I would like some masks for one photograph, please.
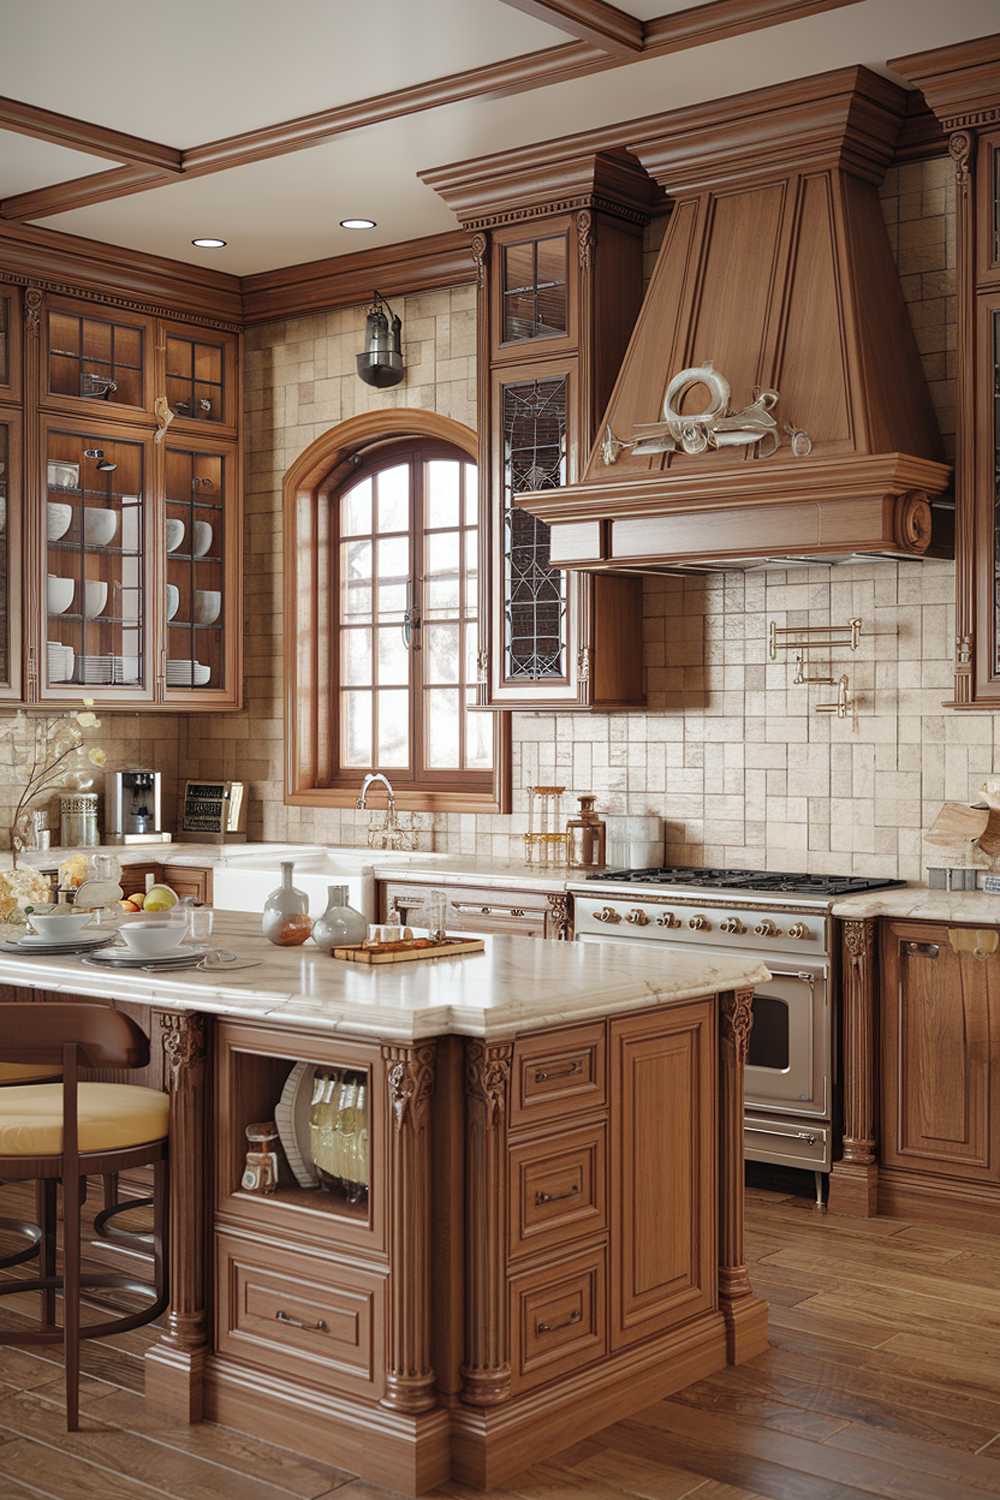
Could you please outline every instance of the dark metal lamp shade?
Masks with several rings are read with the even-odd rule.
[[[358,375],[366,383],[380,389],[394,386],[402,380],[405,372],[401,347],[401,318],[393,313],[385,300],[376,290],[366,318],[365,350],[356,356]]]

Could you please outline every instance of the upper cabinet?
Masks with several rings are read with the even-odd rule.
[[[481,534],[488,542],[480,624],[479,705],[491,708],[603,709],[642,705],[642,579],[570,574],[551,563],[549,526],[520,508],[517,497],[526,492],[558,488],[578,478],[623,356],[641,302],[643,232],[659,189],[627,153],[590,151],[573,158],[547,161],[541,151],[530,163],[517,151],[423,174],[473,234],[473,250],[480,268],[478,326]]]
[[[955,692],[949,707],[1000,710],[1000,37],[995,35],[894,60],[892,67],[921,92],[946,133],[956,177],[957,243],[956,452],[955,456],[956,558]]]
[[[241,486],[239,339],[234,331],[161,318],[121,305],[0,285],[0,697],[32,704],[92,697],[104,707],[216,709],[240,706],[242,685]]]

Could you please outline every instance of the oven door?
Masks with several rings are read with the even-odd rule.
[[[832,1103],[832,1035],[828,973],[826,964],[801,962],[795,956],[761,953],[740,956],[757,959],[768,967],[773,978],[754,991],[753,1020],[745,1076],[745,1101],[748,1111],[790,1114],[830,1119]],[[624,942],[662,950],[666,954],[682,951],[690,958],[696,954],[709,959],[734,956],[733,951],[704,945],[675,945],[666,940],[603,934],[577,934],[577,942]]]

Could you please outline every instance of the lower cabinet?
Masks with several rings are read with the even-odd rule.
[[[1000,1183],[1000,1111],[990,1100],[1000,1086],[1000,954],[984,959],[953,951],[947,927],[925,923],[885,922],[882,935],[881,1056],[881,1165],[969,1180]]]
[[[120,884],[125,897],[145,891],[147,876],[152,875],[154,882],[162,882],[170,886],[181,899],[190,897],[206,905],[212,902],[212,870],[207,867],[193,867],[146,862],[123,865]]]
[[[514,1275],[510,1285],[512,1390],[516,1395],[595,1362],[607,1354],[606,1283],[606,1248],[602,1245],[584,1253]]]

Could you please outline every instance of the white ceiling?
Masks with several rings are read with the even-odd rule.
[[[74,177],[95,173],[116,166],[113,161],[62,148],[34,138],[0,130],[0,198],[42,187]]]
[[[416,180],[420,169],[662,111],[858,62],[883,70],[888,57],[994,32],[1000,16],[997,0],[864,0],[853,6],[531,92],[454,104],[342,135],[327,145],[44,219],[47,227],[244,274],[453,229],[455,221],[436,194]],[[188,33],[170,68],[162,58],[156,88],[105,104],[106,123],[178,145],[185,138],[161,128],[166,93],[191,103],[199,128],[186,130],[186,138],[207,139],[203,109],[228,133],[251,124],[333,103],[350,86],[342,63],[305,67],[307,93],[280,75],[255,97],[230,52],[221,71],[213,58],[213,101],[198,99],[205,78],[203,50]],[[378,15],[380,26],[365,29],[350,91],[356,96],[382,88],[405,72],[395,36],[414,37],[421,67],[446,72],[440,52],[432,58],[416,18],[476,16],[476,46],[497,45],[500,32],[512,52],[525,50],[520,13],[494,0],[343,0],[337,10]],[[322,53],[301,17],[333,10],[328,0],[300,0],[281,53],[298,50],[299,60]],[[34,101],[73,112],[82,106],[37,81]],[[120,11],[118,0],[82,9],[100,36],[107,33],[106,14]],[[197,11],[214,36],[220,12],[232,16],[236,0],[220,0]],[[337,221],[354,214],[375,217],[379,228],[368,235],[343,231]],[[214,234],[230,242],[221,252],[194,251],[191,238]],[[257,0],[242,0],[241,13],[289,12]],[[161,36],[167,22],[139,7],[143,25]],[[631,10],[665,12],[665,0],[632,0]],[[0,62],[0,91],[26,97],[26,88],[3,80],[6,60]],[[34,0],[41,10],[63,10],[63,0]],[[177,0],[172,12],[191,17],[190,0]],[[461,44],[449,33],[449,67]],[[382,16],[400,21],[400,31],[381,25]],[[18,0],[0,0],[0,12],[18,7]],[[117,56],[127,43],[107,37]],[[257,37],[247,52],[267,51]]]

